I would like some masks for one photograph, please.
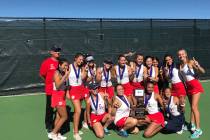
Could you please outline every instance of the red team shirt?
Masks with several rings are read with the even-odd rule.
[[[49,58],[45,60],[44,60],[42,64],[41,63],[40,71],[40,75],[44,77],[45,79],[45,91],[47,95],[52,95],[53,87],[53,79],[54,73],[56,70],[58,66],[58,61],[56,60],[51,59],[53,58]]]

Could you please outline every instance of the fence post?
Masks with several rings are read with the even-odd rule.
[[[153,19],[150,19],[150,46],[153,50]]]
[[[195,18],[193,21],[193,53],[194,57],[197,57],[197,52],[196,54],[197,50],[196,47],[197,49],[197,24],[196,26],[197,22]]]
[[[47,38],[46,25],[46,18],[43,18],[43,31],[44,43],[44,47],[47,51],[48,50],[47,45]]]

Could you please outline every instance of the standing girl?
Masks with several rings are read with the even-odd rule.
[[[186,50],[182,49],[181,48],[178,52],[178,57],[181,63],[180,66],[180,70],[185,79],[186,83],[187,92],[191,108],[191,129],[193,132],[193,134],[191,136],[192,139],[199,138],[201,134],[202,136],[202,131],[200,127],[200,114],[198,106],[200,98],[201,93],[205,92],[200,82],[196,78],[196,73],[194,72],[203,73],[201,74],[205,73],[205,71],[200,65],[196,59],[195,61],[194,57],[191,61],[188,57]]]

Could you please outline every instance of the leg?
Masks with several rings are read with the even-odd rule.
[[[81,105],[80,100],[71,100],[73,105],[74,105],[74,109],[73,122],[74,134],[78,133],[79,122],[80,120],[81,109]]]
[[[161,130],[162,128],[161,124],[159,124],[152,122],[147,128],[144,132],[144,137],[148,138],[151,137]]]
[[[45,122],[45,126],[48,131],[48,132],[52,130],[53,128],[53,121],[54,117],[53,119],[54,113],[53,108],[51,106],[51,95],[46,95],[46,107]]]
[[[52,132],[55,134],[57,134],[63,124],[67,119],[67,114],[66,107],[64,106],[59,106],[55,107],[57,108],[58,115],[57,116],[59,117],[57,122]]]
[[[147,125],[151,123],[151,120],[147,117],[144,119],[139,119],[137,122],[137,126]]]
[[[97,122],[93,124],[93,129],[97,137],[102,139],[104,136],[104,132],[103,127],[100,122]]]
[[[111,113],[112,107],[113,99],[108,98],[108,113],[112,114]]]
[[[201,128],[200,127],[200,114],[198,106],[200,97],[200,93],[199,93],[192,95],[192,100],[191,109],[194,115],[194,119],[196,126],[197,129]]]
[[[87,119],[87,112],[85,108],[84,115],[84,122],[87,123],[88,122]],[[85,104],[87,104],[87,102],[88,98],[86,99],[85,100]]]
[[[60,114],[59,116],[58,112],[56,112],[56,117],[54,122],[54,126],[56,126],[56,125],[60,119]]]
[[[191,109],[191,113],[190,117],[191,123],[195,124],[194,114],[192,110],[192,96],[190,95],[189,94],[188,98],[190,105]]]
[[[137,124],[137,119],[131,118],[133,117],[129,117],[126,119],[125,126],[122,128],[125,130],[127,130],[132,128],[136,126]]]
[[[104,126],[104,128],[107,128],[114,120],[111,116],[111,115],[107,113],[102,120],[103,123],[105,123]]]

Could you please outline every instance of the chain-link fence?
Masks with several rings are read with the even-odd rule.
[[[210,54],[209,50],[210,46],[210,19],[91,19],[69,18],[10,18],[0,18],[0,96],[5,92],[10,94],[14,91],[20,90],[21,92],[24,90],[28,91],[32,89],[36,89],[42,87],[43,85],[38,73],[41,62],[47,57],[49,48],[54,44],[61,46],[63,50],[62,54],[68,59],[72,60],[74,54],[77,52],[89,53],[94,55],[99,66],[105,57],[113,58],[116,62],[117,55],[125,52],[132,51],[140,52],[146,55],[153,55],[162,59],[165,53],[169,53],[175,56],[178,49],[180,48],[184,48],[188,51],[190,56],[194,56],[204,66],[207,71],[207,73],[200,78],[205,79],[210,78]]]

